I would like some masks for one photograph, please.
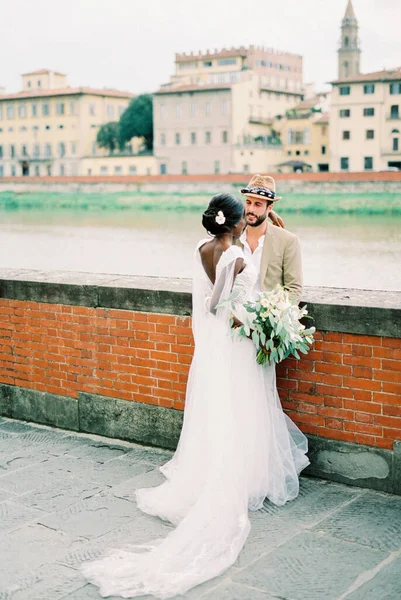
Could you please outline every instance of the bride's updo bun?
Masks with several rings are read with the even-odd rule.
[[[216,194],[210,201],[208,207],[202,215],[202,225],[209,234],[216,235],[231,231],[232,228],[240,221],[244,214],[244,207],[240,201],[230,194]]]

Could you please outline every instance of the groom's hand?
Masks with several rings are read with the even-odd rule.
[[[273,225],[285,229],[285,225],[284,222],[278,214],[272,210],[269,213],[269,217]]]

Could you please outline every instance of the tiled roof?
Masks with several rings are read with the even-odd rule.
[[[384,81],[401,80],[401,67],[399,67],[389,70],[383,70],[370,73],[363,74],[359,74],[355,76],[332,81],[331,84],[338,84],[376,81]]]
[[[302,101],[293,108],[292,110],[305,110],[314,108],[318,103],[319,105],[320,99],[316,96],[313,97],[308,99],[306,99]]]
[[[41,75],[51,73],[55,73],[53,74],[58,75],[65,76],[65,74],[47,69],[41,69],[35,71],[29,72],[22,74],[23,76],[32,75]]]
[[[0,100],[21,100],[31,98],[61,96],[80,95],[84,94],[91,95],[112,97],[119,98],[129,98],[133,97],[133,94],[112,89],[100,89],[85,87],[74,88],[72,87],[66,87],[64,88],[27,90],[11,94],[4,94],[0,95]]]
[[[159,95],[173,94],[185,92],[204,92],[208,91],[231,90],[232,85],[228,83],[226,84],[220,84],[190,85],[184,85],[171,87],[161,88],[154,94]]]
[[[321,117],[315,121],[315,124],[325,124],[329,122],[329,113],[323,113]]]

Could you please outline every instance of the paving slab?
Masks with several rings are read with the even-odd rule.
[[[367,581],[347,597],[347,600],[398,600],[401,596],[401,555],[384,566],[378,574]]]
[[[31,523],[0,537],[1,585],[10,585],[19,580],[21,575],[24,571],[29,573],[46,563],[52,563],[62,558],[68,549],[72,553],[75,547],[79,547],[83,540],[60,531],[56,531],[36,523]]]
[[[112,530],[133,519],[138,512],[137,507],[129,501],[116,498],[106,492],[102,492],[101,494],[87,499],[82,500],[64,509],[44,517],[39,517],[38,522],[46,526],[61,531],[90,538],[98,536]]]
[[[108,462],[113,459],[123,457],[130,452],[130,449],[126,447],[111,443],[105,443],[98,441],[75,436],[71,436],[64,438],[64,442],[69,446],[65,455],[74,457],[87,459],[102,464]]]
[[[5,600],[61,600],[69,593],[83,586],[85,581],[82,575],[76,571],[64,566],[52,563],[42,566],[40,569],[33,571],[27,576],[16,581],[14,585],[8,588],[4,595]]]
[[[41,513],[37,510],[22,506],[10,500],[0,503],[0,534],[15,529],[31,522],[38,518]]]
[[[336,538],[387,551],[394,551],[400,548],[401,538],[401,497],[373,492],[355,499],[338,511],[315,527]]]
[[[202,596],[202,600],[278,600],[278,597],[257,589],[242,585],[230,582],[231,583],[226,583],[213,589],[210,593]]]
[[[14,497],[14,501],[25,506],[37,509],[47,513],[52,513],[66,508],[78,502],[89,498],[99,493],[104,489],[103,485],[79,476],[74,477],[66,473],[64,477],[60,478],[57,482],[52,481],[48,481],[32,491]]]
[[[102,597],[97,593],[97,588],[89,584],[88,584],[71,593],[64,597],[63,600],[101,600]],[[141,596],[139,600],[154,600],[154,597],[146,595],[148,596]],[[121,600],[121,597],[107,596],[108,600]]]
[[[306,531],[299,534],[279,547],[274,551],[265,555],[246,569],[234,576],[234,581],[241,583],[286,599],[295,600],[335,600],[344,593],[360,574],[375,567],[387,557],[385,552],[342,541],[329,536],[313,532]]]
[[[15,497],[15,494],[12,493],[4,490],[0,490],[0,503]]]

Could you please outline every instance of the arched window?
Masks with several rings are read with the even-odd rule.
[[[348,61],[344,61],[343,65],[344,67],[344,75],[345,77],[349,77],[349,65]]]
[[[399,134],[400,133],[398,129],[393,129],[391,133],[394,134]]]
[[[349,46],[349,40],[348,36],[345,36],[344,41],[344,45],[347,49]]]

